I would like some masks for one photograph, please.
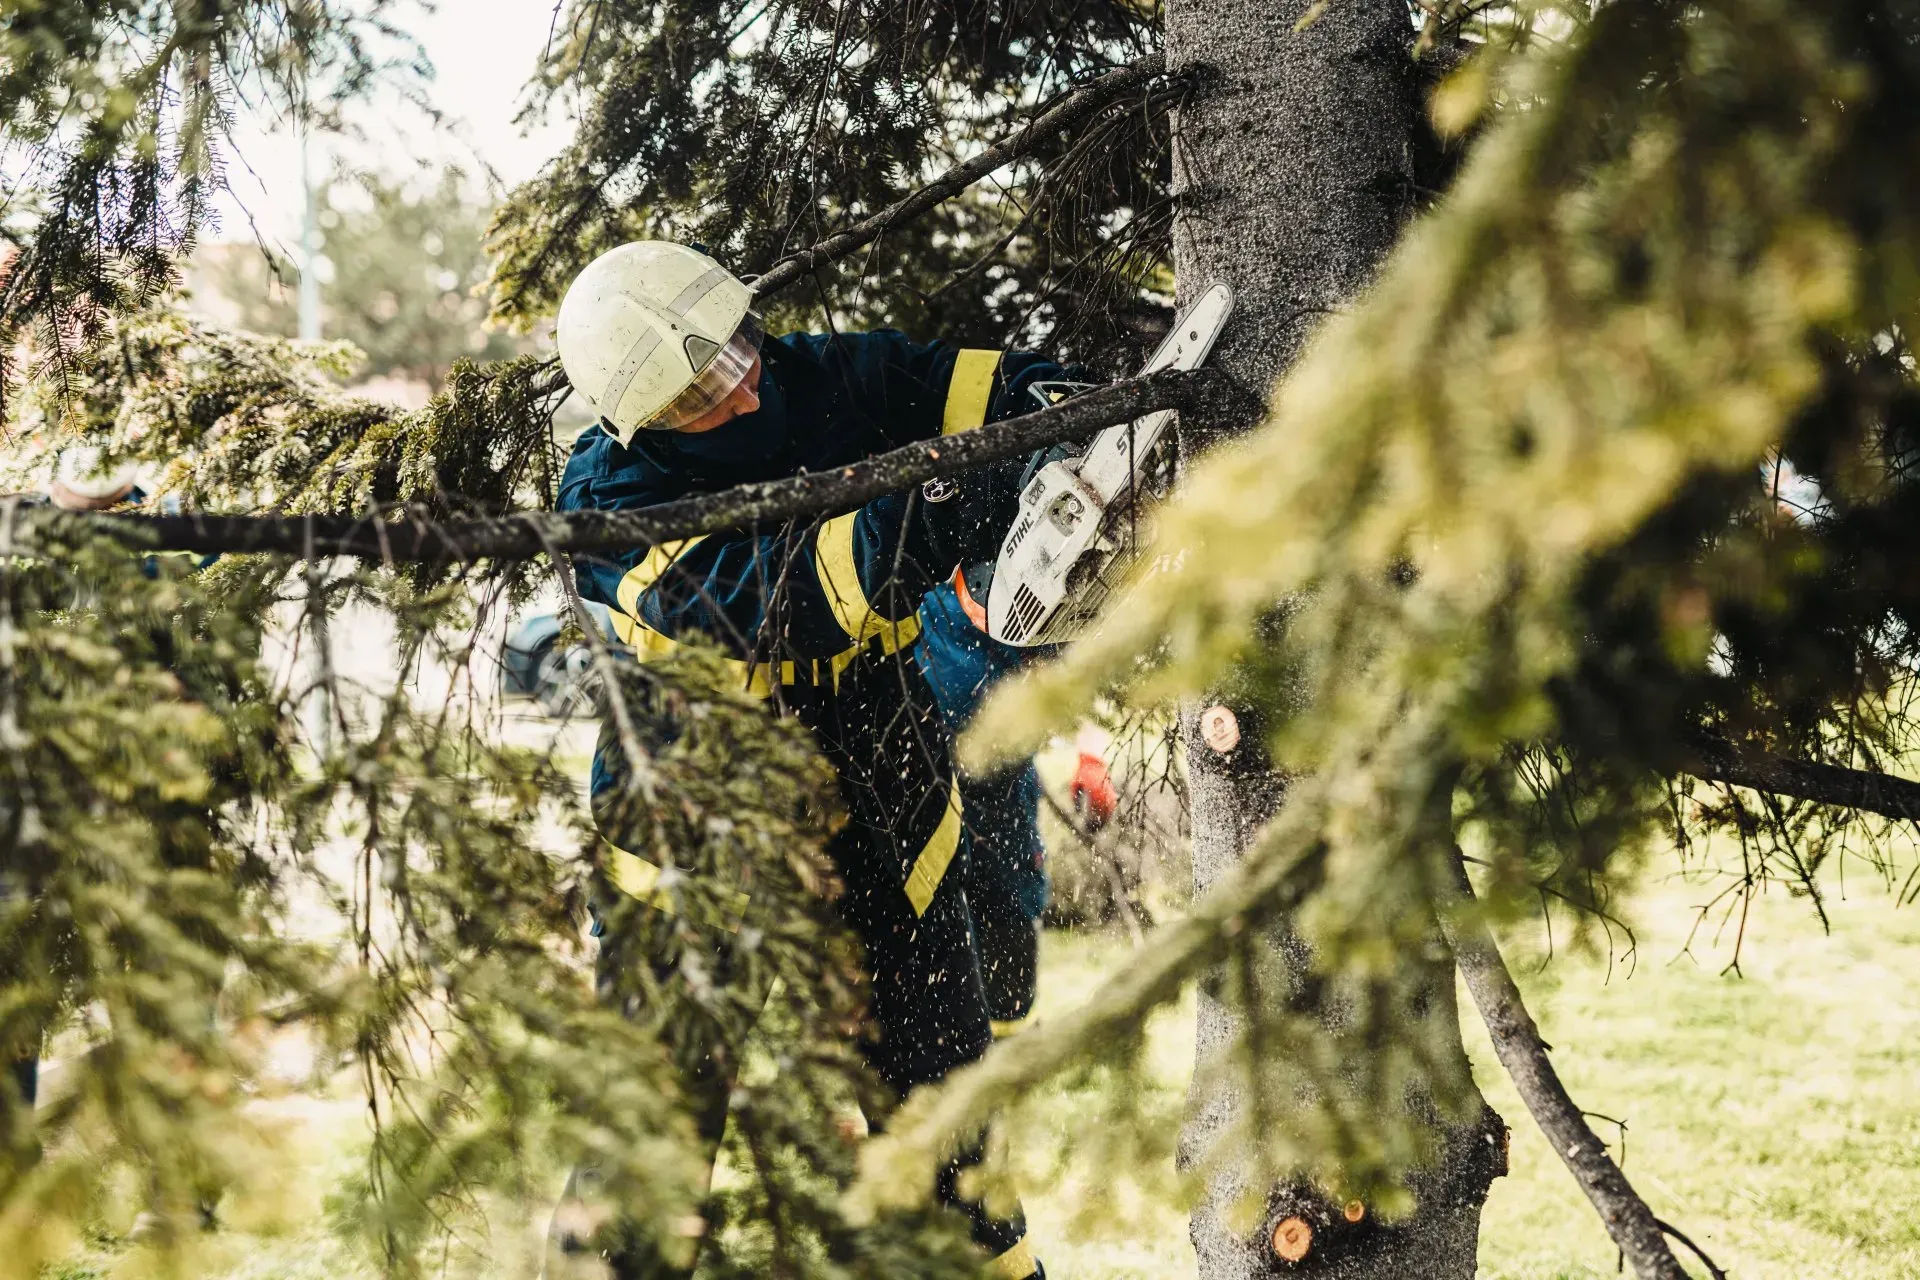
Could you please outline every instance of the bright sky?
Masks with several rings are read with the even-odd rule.
[[[325,176],[336,153],[351,166],[378,169],[398,176],[416,172],[423,161],[431,174],[452,163],[478,176],[489,165],[507,187],[532,175],[571,133],[565,121],[547,124],[525,137],[513,121],[523,88],[545,43],[553,18],[554,0],[437,0],[437,12],[425,13],[412,5],[395,5],[394,19],[419,39],[436,71],[426,96],[448,119],[437,129],[419,110],[388,93],[355,108],[350,119],[365,136],[359,139],[317,138],[312,161],[315,176]],[[262,113],[241,114],[227,176],[230,192],[217,203],[220,226],[213,239],[248,242],[254,239],[249,217],[261,236],[290,252],[298,242],[302,202],[299,149],[293,133]]]

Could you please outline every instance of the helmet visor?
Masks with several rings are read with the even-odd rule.
[[[691,384],[644,426],[650,430],[677,430],[711,412],[737,389],[754,365],[762,339],[762,330],[757,318],[748,312],[727,343],[716,350]]]

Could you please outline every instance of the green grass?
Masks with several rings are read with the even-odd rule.
[[[1878,885],[1830,895],[1831,936],[1806,902],[1777,891],[1756,903],[1746,926],[1739,977],[1727,973],[1736,920],[1716,940],[1709,929],[1683,954],[1696,906],[1713,895],[1702,887],[1668,881],[1643,893],[1627,910],[1639,943],[1635,962],[1565,949],[1543,969],[1544,933],[1535,926],[1512,931],[1505,948],[1572,1095],[1584,1108],[1627,1121],[1626,1171],[1660,1216],[1682,1227],[1738,1280],[1888,1280],[1920,1276],[1920,983],[1920,906],[1899,907]],[[1488,1280],[1595,1280],[1616,1276],[1614,1252],[1597,1219],[1514,1095],[1478,1023],[1469,1012],[1468,1045],[1482,1089],[1514,1128],[1511,1175],[1496,1183],[1482,1223],[1481,1276]],[[1067,1220],[1095,1182],[1109,1195],[1110,1181],[1085,1174],[1057,1186],[1028,1189],[1026,1199],[1037,1242],[1053,1273],[1076,1280],[1192,1276],[1184,1219],[1169,1202],[1127,1210],[1092,1234],[1075,1236]],[[1042,1014],[1082,995],[1127,947],[1111,936],[1049,937]],[[1191,1056],[1190,1007],[1156,1028],[1157,1099],[1141,1099],[1143,1107],[1179,1101]],[[1043,1145],[1094,1111],[1097,1100],[1058,1089],[1034,1104],[1041,1121],[1024,1141]],[[1594,1121],[1603,1138],[1618,1138],[1611,1126]]]
[[[1637,968],[1608,980],[1604,962],[1563,959],[1522,981],[1572,1095],[1587,1109],[1628,1120],[1627,1172],[1660,1216],[1684,1229],[1740,1280],[1880,1280],[1920,1276],[1920,998],[1920,909],[1896,905],[1882,889],[1863,885],[1828,899],[1834,932],[1825,935],[1807,901],[1777,892],[1758,902],[1745,930],[1739,977],[1724,973],[1735,925],[1725,926],[1719,947],[1696,945],[1694,957],[1680,955],[1695,905],[1711,895],[1701,888],[1669,884],[1636,904],[1641,946]],[[1514,1125],[1513,1176],[1497,1186],[1483,1226],[1483,1275],[1514,1278],[1611,1276],[1614,1260],[1599,1224],[1501,1076],[1481,1071],[1489,1096]],[[1492,1064],[1491,1049],[1476,1035],[1475,1064]]]
[[[1703,888],[1670,882],[1649,889],[1625,912],[1639,934],[1635,964],[1566,948],[1544,969],[1541,930],[1516,928],[1505,945],[1573,1096],[1587,1109],[1627,1120],[1626,1171],[1660,1214],[1690,1232],[1739,1280],[1887,1280],[1920,1276],[1920,990],[1920,907],[1900,908],[1877,886],[1831,896],[1832,935],[1824,934],[1807,903],[1777,892],[1758,902],[1746,926],[1741,976],[1725,975],[1733,929],[1681,953]],[[343,1280],[361,1275],[322,1224],[322,1194],[350,1165],[360,1129],[352,1099],[286,1098],[264,1103],[304,1161],[305,1177],[232,1195],[192,1274],[215,1280]],[[1183,1212],[1173,1200],[1167,1160],[1135,1159],[1125,1165],[1089,1160],[1025,1188],[1037,1248],[1060,1280],[1176,1279],[1194,1274]],[[1487,1095],[1514,1127],[1511,1175],[1496,1183],[1484,1220],[1481,1275],[1489,1280],[1599,1280],[1616,1275],[1614,1255],[1599,1224],[1507,1085],[1475,1020],[1469,1023],[1469,1047]],[[1150,1040],[1154,1079],[1149,1088],[1120,1098],[1096,1083],[1050,1089],[1030,1101],[1015,1147],[1023,1165],[1042,1163],[1063,1134],[1114,1124],[1114,1115],[1165,1115],[1181,1106],[1192,1049],[1190,1000],[1162,1015]],[[1040,1015],[1083,999],[1130,948],[1122,934],[1049,935]],[[92,1249],[65,1273],[72,1277],[122,1274],[126,1256]],[[1070,1221],[1090,1204],[1100,1209],[1087,1231]]]

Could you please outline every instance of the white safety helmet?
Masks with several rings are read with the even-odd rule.
[[[75,496],[93,502],[116,501],[126,496],[136,484],[135,468],[129,463],[110,462],[106,460],[100,447],[90,444],[74,444],[63,449],[56,462],[55,481]]]
[[[753,297],[748,287],[706,254],[669,241],[635,241],[607,251],[585,267],[569,287],[559,311],[555,338],[567,376],[624,445],[641,429],[674,430],[708,412],[736,389],[754,363],[761,336],[760,325],[749,309]]]

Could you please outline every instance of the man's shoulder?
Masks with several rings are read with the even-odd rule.
[[[858,332],[788,335],[779,341],[796,356],[794,362],[808,367],[809,375],[781,368],[775,372],[784,382],[804,382],[810,375],[822,386],[834,388],[870,412],[898,413],[910,404],[939,397],[953,369],[953,348],[945,342],[919,342],[897,329],[876,329]]]
[[[556,504],[556,510],[609,509],[645,505],[666,500],[672,487],[671,476],[642,450],[621,445],[597,424],[587,429],[576,439],[561,478]]]
[[[795,353],[818,363],[852,362],[856,364],[869,361],[904,362],[937,348],[942,344],[921,344],[900,330],[884,328],[855,332],[813,333],[792,332],[775,340]]]

